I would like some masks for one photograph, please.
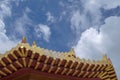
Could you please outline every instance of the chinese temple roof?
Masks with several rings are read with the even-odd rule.
[[[59,52],[53,51],[46,49],[41,48],[37,46],[35,42],[34,41],[31,47],[27,42],[25,36],[22,40],[22,42],[20,43],[15,47],[5,53],[0,55],[0,80],[26,80],[24,76],[24,79],[21,78],[23,77],[18,77],[26,74],[28,74],[25,76],[31,75],[28,77],[32,78],[34,78],[30,80],[37,80],[35,73],[36,74],[38,74],[37,77],[42,80],[84,80],[117,80],[116,74],[115,73],[114,68],[110,60],[111,59],[108,59],[106,55],[103,55],[103,56],[102,60],[97,61],[93,60],[79,59],[81,58],[76,57],[74,50],[75,49],[72,49],[68,52]],[[50,78],[47,79],[45,75],[46,75]],[[40,76],[40,75],[42,75],[44,76]],[[52,78],[53,76],[54,78],[54,79]],[[34,79],[35,77],[36,79]],[[45,79],[42,79],[43,78]],[[60,79],[57,79],[58,78]]]

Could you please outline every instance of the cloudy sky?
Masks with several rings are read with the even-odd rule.
[[[74,48],[77,56],[81,58],[92,59],[97,59],[97,60],[101,59],[103,54],[106,53],[108,57],[112,60],[114,66],[118,77],[119,77],[120,80],[120,64],[118,64],[118,61],[120,61],[120,0],[0,0],[0,49],[0,53],[3,54],[8,50],[15,46],[20,42],[22,37],[25,36],[27,37],[27,40],[31,45],[33,41],[36,41],[37,45],[43,48],[46,48],[51,50],[62,51],[68,51],[72,48]]]

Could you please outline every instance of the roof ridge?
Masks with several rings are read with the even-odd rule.
[[[37,47],[35,40],[32,45],[31,47],[29,43],[23,43],[24,39],[26,42],[26,38],[24,36],[21,43],[18,43],[18,45],[10,50],[5,52],[5,54],[0,55],[1,57],[0,58],[3,56],[5,56],[9,54],[9,53],[13,53],[14,50],[18,50],[18,48],[26,48],[28,50],[32,50],[34,54],[35,53],[39,53],[40,55],[44,55],[43,54],[47,56],[53,57],[54,58],[58,58],[62,59],[71,60],[75,62],[75,61],[79,62],[83,62],[93,64],[99,64],[97,63],[102,64],[112,64],[110,61],[110,59],[109,61],[106,54],[104,54],[102,60],[93,60],[82,58],[77,57],[75,54],[75,52],[73,48],[69,51],[67,52],[58,52],[54,50],[51,50],[39,47],[38,45]]]

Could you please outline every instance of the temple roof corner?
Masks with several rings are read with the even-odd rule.
[[[105,62],[110,63],[112,62],[109,61],[109,57],[108,59],[107,54],[103,54],[102,61],[103,62],[107,63]]]

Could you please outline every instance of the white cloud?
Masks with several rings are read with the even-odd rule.
[[[89,21],[87,19],[86,15],[81,14],[80,11],[76,10],[78,11],[74,11],[71,18],[71,29],[77,32],[78,34],[81,28],[84,29],[88,28],[89,26]]]
[[[71,10],[72,15],[71,16],[71,21],[70,19],[71,23],[71,28],[72,30],[78,32],[76,33],[80,32],[80,29],[84,29],[83,30],[90,28],[91,26],[97,29],[99,28],[99,27],[103,22],[101,20],[103,16],[102,15],[101,8],[108,9],[116,8],[116,7],[120,6],[120,0],[109,0],[111,1],[103,0],[80,0],[82,1],[77,2],[79,1],[73,1],[73,3],[74,5],[67,6],[70,7],[72,11]],[[82,7],[77,4],[80,3],[81,3],[83,8],[83,10],[82,10],[78,8],[79,9],[75,9],[76,5],[78,7]]]
[[[7,31],[3,28],[5,28],[5,25],[3,21],[1,19],[0,22],[0,33],[5,33]]]
[[[120,75],[120,65],[118,63],[119,59],[120,61],[119,55],[120,57],[120,36],[119,38],[120,34],[120,17],[118,17],[112,16],[114,17],[110,17],[105,20],[105,24],[102,25],[100,29],[100,31],[99,33],[96,29],[92,28],[87,29],[85,32],[83,32],[76,46],[74,46],[75,50],[75,51],[80,58],[82,57],[83,58],[100,59],[102,55],[102,53],[107,53],[107,55],[112,59],[113,63],[113,65],[114,65],[118,75],[119,73]],[[120,76],[118,76],[119,77],[120,79]]]
[[[26,31],[27,33],[26,28],[27,26],[32,24],[32,22],[30,18],[28,17],[28,13],[31,12],[31,8],[30,10],[29,7],[26,7],[23,13],[23,15],[16,19],[13,25],[14,27],[15,32],[19,33],[19,35],[24,36],[26,36]],[[4,28],[3,29],[5,28],[4,18],[7,17],[11,17],[12,13],[12,9],[11,11],[12,8],[11,3],[14,2],[19,3],[20,1],[24,1],[22,0],[18,0],[14,1],[14,0],[13,1],[7,0],[4,0],[0,1],[0,21],[1,25],[0,26]],[[6,31],[5,29],[4,31]]]
[[[15,31],[19,33],[19,35],[24,36],[26,36],[26,32],[28,31],[26,31],[28,26],[31,25],[31,18],[30,20],[26,13],[25,12],[22,16],[22,17],[16,19],[15,24],[14,22],[15,27]]]
[[[16,2],[15,3],[18,7],[20,4],[20,2],[23,2],[27,0],[11,0]]]
[[[83,10],[79,9],[75,9],[72,10],[71,18],[70,22],[71,20],[71,29],[77,33],[77,34],[80,33],[80,30],[84,30],[90,28],[92,26],[97,29],[98,29],[100,25],[102,22],[101,23],[102,15],[100,10],[101,6],[97,1],[91,0],[87,1],[89,0],[83,0],[80,2],[78,2],[82,4]],[[74,8],[74,6],[77,6],[75,5],[73,5],[73,7]],[[78,7],[80,7],[79,4]]]
[[[119,6],[120,6],[120,0],[108,0],[110,1],[104,0],[82,0],[83,3],[88,5],[88,9],[90,6],[96,6],[94,8],[100,8],[101,7],[105,9],[110,9],[115,8]],[[93,9],[93,10],[94,10],[95,9]]]
[[[19,41],[17,40],[10,40],[8,36],[5,34],[4,33],[0,33],[0,46],[1,44],[0,49],[0,53],[5,53],[6,51],[11,49],[11,48],[16,46]]]
[[[94,59],[92,58],[96,59],[96,56],[98,60],[98,55],[99,57],[101,53],[105,52],[104,51],[104,48],[100,46],[102,46],[101,42],[102,44],[102,35],[98,33],[99,32],[95,30],[97,29],[91,28],[82,33],[81,37],[80,38],[80,39],[75,47],[74,47],[77,54],[80,58],[90,58]],[[96,54],[97,53],[98,53],[100,54]]]
[[[19,40],[10,40],[8,36],[6,34],[5,25],[3,21],[1,19],[0,21],[0,46],[1,44],[0,49],[0,55],[1,53],[5,53],[5,52],[13,47],[15,47],[18,41]]]
[[[18,41],[19,40],[12,40],[6,35],[6,31],[5,27],[6,27],[4,22],[4,18],[9,16],[10,18],[12,11],[11,13],[11,9],[10,2],[6,0],[2,1],[0,1],[0,46],[1,44],[0,49],[0,53],[3,53],[8,50],[15,46]]]
[[[36,32],[38,37],[42,37],[43,35],[43,39],[48,42],[49,42],[49,40],[51,33],[50,29],[47,25],[41,24],[39,24],[35,29]]]
[[[28,36],[26,35],[27,33],[26,34],[27,30],[27,26],[28,28],[31,24],[32,26],[32,20],[28,17],[28,13],[32,11],[27,7],[26,7],[25,11],[24,11],[22,16],[16,19],[16,21],[14,23],[15,30],[18,34],[19,32],[19,35],[24,36]]]
[[[28,7],[26,7],[25,10],[26,13],[29,13],[33,11]]]
[[[47,21],[52,22],[56,21],[55,20],[54,16],[51,16],[53,15],[49,12],[46,13],[47,19]]]
[[[104,7],[103,5],[104,9],[110,9],[115,8],[119,6],[120,6],[120,0],[108,0],[110,1],[104,0],[99,0],[100,3],[104,5]]]
[[[4,1],[0,1],[0,18],[3,19],[5,17],[11,16],[11,9],[10,2],[5,0]]]

